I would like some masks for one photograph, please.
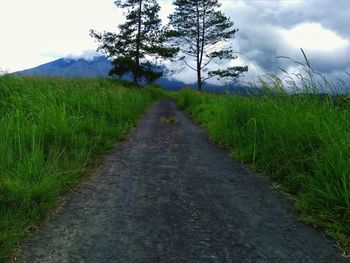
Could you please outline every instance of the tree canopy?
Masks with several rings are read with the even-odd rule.
[[[171,58],[176,54],[178,49],[174,47],[170,47],[166,45],[166,40],[165,31],[161,24],[161,20],[159,16],[160,7],[156,0],[119,0],[114,2],[117,7],[126,9],[125,18],[126,16],[126,23],[119,25],[119,32],[105,32],[101,33],[91,30],[90,35],[96,39],[100,44],[98,50],[112,59],[113,68],[110,71],[110,75],[122,76],[131,74],[134,82],[144,81],[151,82],[162,76],[163,72],[155,70],[154,63],[154,59],[165,58]]]
[[[220,4],[217,0],[176,0],[172,3],[175,5],[175,12],[169,16],[169,24],[170,30],[167,35],[172,39],[173,45],[181,50],[183,56],[180,58],[186,65],[197,73],[197,84],[198,90],[202,90],[203,83],[207,80],[213,77],[229,77],[236,78],[244,72],[248,71],[248,67],[229,67],[225,69],[219,69],[212,71],[207,70],[208,64],[222,60],[232,60],[237,58],[229,44],[229,40],[233,39],[238,30],[233,28],[234,23],[219,10]],[[195,61],[195,66],[188,60],[191,59]]]

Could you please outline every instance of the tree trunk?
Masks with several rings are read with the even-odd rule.
[[[202,84],[201,71],[201,67],[200,63],[197,63],[197,87],[198,91],[202,92],[200,91],[202,91]]]
[[[205,35],[205,24],[206,10],[203,6],[204,10],[203,11],[202,24],[201,41],[199,44],[200,44],[200,52],[199,58],[200,56],[199,68],[199,72],[200,72],[199,76],[200,80],[199,89],[200,93],[202,90],[203,82],[204,82],[201,77],[202,73],[202,69],[204,53],[204,49]]]
[[[199,4],[197,0],[196,16],[197,14],[197,41],[196,45],[197,53],[197,87],[198,91],[202,92],[202,83],[201,74],[201,70],[200,45],[200,17]]]
[[[136,45],[136,57],[135,61],[136,63],[136,67],[135,71],[133,75],[133,81],[134,83],[138,83],[138,80],[140,68],[140,55],[141,37],[141,26],[142,20],[141,22],[142,16],[142,1],[144,0],[139,0],[139,4],[138,19],[138,27]]]

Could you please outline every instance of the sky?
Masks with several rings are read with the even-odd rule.
[[[234,65],[249,65],[249,71],[243,79],[247,81],[267,72],[280,72],[279,67],[292,72],[297,70],[297,65],[290,60],[276,57],[285,56],[298,61],[304,61],[300,49],[303,48],[313,67],[319,72],[332,79],[341,78],[345,79],[350,77],[344,72],[350,72],[350,29],[348,25],[350,14],[350,0],[221,0],[223,12],[235,22],[235,27],[240,30],[230,44],[238,54],[239,58],[229,64]],[[0,53],[0,70],[11,72],[36,66],[63,57],[83,57],[90,58],[95,55],[97,44],[89,35],[89,30],[94,29],[98,31],[116,31],[118,24],[123,21],[123,12],[113,5],[114,0],[0,0],[0,26],[1,30]],[[160,0],[162,20],[166,23],[168,14],[174,9],[170,0]],[[195,80],[195,74],[188,69],[175,74],[174,78],[190,83]]]

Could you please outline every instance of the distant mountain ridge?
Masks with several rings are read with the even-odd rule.
[[[69,77],[77,78],[88,77],[92,78],[103,77],[109,77],[108,73],[112,66],[110,61],[106,57],[102,56],[97,56],[91,60],[87,60],[83,58],[62,58],[39,66],[13,73],[19,75],[27,75],[57,77]],[[163,76],[155,82],[161,85],[168,90],[176,91],[184,87],[194,88],[197,86],[194,84],[186,84],[180,81],[170,79],[165,76]],[[225,90],[225,87],[209,84],[205,84],[204,90],[220,92]],[[237,92],[243,94],[247,94],[247,89],[243,87],[235,87],[232,92]],[[125,79],[130,80],[127,76]]]
[[[104,57],[100,56],[95,58],[92,60],[88,60],[81,58],[76,59],[70,58],[62,58],[39,66],[29,69],[17,72],[14,74],[25,75],[51,76],[68,77],[103,77],[108,76],[108,73],[111,67],[111,62]]]

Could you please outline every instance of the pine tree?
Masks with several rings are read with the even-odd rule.
[[[119,25],[119,33],[108,32],[100,33],[91,30],[90,35],[96,39],[100,44],[98,50],[102,52],[108,57],[112,58],[113,67],[110,71],[109,75],[115,75],[120,76],[131,74],[135,83],[145,80],[151,82],[161,77],[163,73],[159,71],[154,71],[154,65],[151,59],[168,58],[173,57],[177,52],[177,48],[166,47],[166,43],[165,32],[161,25],[161,21],[159,17],[160,7],[156,0],[119,0],[114,3],[117,7],[126,9],[126,23]]]
[[[207,72],[207,66],[211,63],[217,62],[224,59],[229,60],[237,58],[234,54],[233,50],[227,45],[228,41],[234,37],[238,30],[233,28],[234,23],[219,10],[220,5],[217,0],[176,0],[172,3],[175,5],[175,12],[169,16],[169,24],[170,30],[168,34],[173,40],[174,45],[179,47],[184,56],[180,58],[186,65],[197,73],[197,84],[198,90],[202,90],[203,83],[207,80],[213,77],[230,77],[234,78],[238,76],[243,72],[247,71],[249,67],[230,67]],[[197,63],[193,66],[186,60],[191,56]]]

